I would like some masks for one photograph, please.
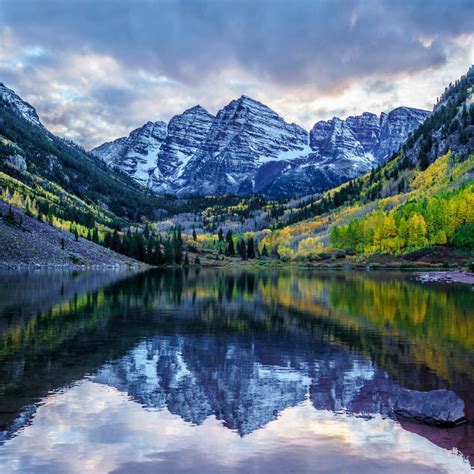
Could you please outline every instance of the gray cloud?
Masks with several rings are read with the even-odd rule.
[[[94,51],[110,55],[130,66],[164,74],[182,81],[199,81],[219,69],[236,63],[270,80],[286,84],[313,83],[323,89],[334,87],[354,76],[416,70],[442,65],[447,59],[441,41],[447,37],[472,30],[473,3],[469,1],[426,1],[332,0],[328,1],[300,0],[293,2],[274,0],[207,1],[203,0],[184,1],[76,0],[53,0],[31,1],[3,0],[3,22],[18,31],[25,40],[43,45],[52,50],[69,51]],[[423,46],[419,37],[434,34],[438,39],[427,47]]]
[[[0,0],[0,30],[10,31],[16,39],[24,70],[0,66],[1,78],[26,86],[25,67],[32,71],[28,78],[39,81],[35,88],[46,87],[48,80],[68,81],[89,94],[87,99],[75,99],[76,108],[94,109],[106,121],[116,120],[116,114],[121,112],[123,126],[141,115],[137,112],[122,113],[143,101],[153,89],[155,98],[162,100],[165,114],[178,112],[178,106],[204,98],[213,106],[216,102],[213,94],[202,92],[211,88],[228,91],[238,89],[231,80],[248,82],[247,89],[260,90],[271,87],[287,94],[303,90],[314,95],[339,92],[359,80],[373,80],[373,92],[392,93],[389,86],[383,91],[383,79],[446,66],[448,59],[447,44],[461,35],[472,33],[473,4],[471,0],[320,0],[238,0],[161,0],[67,0]],[[80,80],[60,75],[73,55],[110,57],[117,63],[116,72],[123,75],[123,84],[118,84],[120,77],[103,78],[94,87],[95,71],[75,71]],[[67,100],[57,101],[60,107],[72,108]],[[165,93],[174,94],[179,100],[173,102]]]

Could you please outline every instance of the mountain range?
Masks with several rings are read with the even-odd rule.
[[[412,132],[429,116],[431,112],[407,107],[400,107],[379,116],[368,112],[342,120],[336,117],[330,120],[317,122],[309,133],[297,124],[288,123],[269,107],[244,95],[225,106],[214,116],[199,105],[173,117],[168,124],[161,122],[149,122],[131,132],[128,137],[122,137],[94,148],[92,153],[114,167],[124,172],[156,193],[181,195],[261,194],[273,198],[291,197],[323,191],[362,174],[387,161],[401,146]]]
[[[368,255],[392,251],[408,253],[430,245],[472,246],[471,206],[462,202],[472,200],[472,151],[474,147],[474,116],[473,91],[474,69],[470,68],[467,74],[448,87],[431,113],[403,107],[379,116],[366,112],[359,116],[319,122],[308,132],[297,125],[288,123],[268,107],[246,96],[233,101],[214,116],[197,105],[168,122],[150,122],[128,136],[102,146],[93,153],[50,132],[41,122],[34,108],[6,86],[0,83],[0,191],[2,227],[0,234],[0,262],[51,263],[51,248],[55,248],[55,263],[91,261],[97,243],[129,257],[152,264],[184,258],[182,245],[170,229],[177,228],[197,242],[185,249],[194,252],[210,251],[209,259],[228,250],[215,236],[220,228],[235,232],[234,247],[246,232],[253,232],[253,249],[276,258],[317,258],[338,251]],[[405,224],[410,220],[420,225],[408,235]],[[381,243],[377,236],[394,227],[394,232]],[[30,241],[33,234],[36,245],[17,245],[21,241]],[[385,208],[388,226],[377,212]],[[458,217],[451,219],[452,209],[459,207]],[[359,226],[356,234],[345,227]],[[425,205],[426,196],[432,197],[432,204]],[[277,202],[264,197],[288,199]],[[150,234],[150,224],[156,224],[156,229]],[[104,258],[121,259],[108,253]],[[51,233],[49,225],[61,231]],[[342,226],[342,234],[333,230]],[[177,248],[171,252],[167,243]]]

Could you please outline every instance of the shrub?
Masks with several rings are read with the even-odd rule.
[[[458,247],[462,247],[472,249],[474,249],[474,223],[469,223],[471,224],[466,224],[461,226],[456,230],[454,235],[452,239],[452,244]]]

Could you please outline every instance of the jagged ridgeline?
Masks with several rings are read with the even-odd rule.
[[[172,118],[168,124],[161,122],[149,122],[131,132],[128,137],[122,137],[95,148],[92,152],[114,167],[119,169],[156,193],[169,193],[181,196],[234,194],[245,196],[256,194],[272,199],[284,199],[302,196],[332,188],[351,178],[357,177],[388,159],[393,152],[398,150],[410,133],[429,116],[431,112],[405,107],[400,107],[379,116],[368,112],[342,120],[336,117],[328,121],[317,122],[309,133],[295,123],[289,123],[267,106],[247,96],[241,96],[221,109],[215,117],[200,106],[196,106]]]
[[[472,99],[474,71],[471,67],[467,74],[446,89],[435,106],[433,113],[402,107],[380,116],[368,113],[342,120],[336,118],[316,124],[309,134],[294,124],[288,124],[268,107],[244,96],[225,107],[214,117],[197,105],[167,123],[148,123],[125,138],[103,145],[92,154],[73,143],[55,136],[42,125],[34,109],[9,89],[0,84],[0,196],[3,201],[24,209],[28,215],[73,233],[76,239],[83,237],[129,256],[152,263],[187,263],[185,252],[206,252],[219,260],[219,255],[250,254],[288,258],[319,259],[335,255],[406,254],[434,246],[473,248],[473,184],[474,108]],[[195,188],[215,194],[207,197],[193,196]],[[299,195],[305,191],[313,194],[288,199],[288,188]],[[224,242],[219,236],[230,232],[230,238]],[[156,192],[185,193],[180,197]],[[246,195],[257,191],[267,196]],[[329,178],[328,169],[338,172]],[[341,181],[353,177],[349,181],[336,187]],[[236,195],[220,194],[230,190]],[[16,217],[10,213],[5,222]]]
[[[267,234],[260,242],[260,246],[278,249],[278,254],[290,257],[300,257],[319,258],[326,255],[328,251],[343,250],[343,254],[396,254],[413,252],[420,249],[447,245],[472,249],[474,245],[474,156],[474,106],[473,102],[474,70],[472,66],[466,75],[447,88],[437,103],[431,116],[411,134],[399,152],[395,153],[387,163],[376,168],[359,179],[352,180],[309,202],[292,215],[291,219],[295,224]]]
[[[127,255],[143,260],[149,242],[140,235],[144,224],[168,213],[189,211],[203,206],[199,200],[178,201],[173,197],[160,197],[151,193],[127,175],[109,166],[74,143],[55,136],[42,125],[34,108],[5,86],[0,83],[0,198],[6,203],[23,209],[27,216],[36,218],[58,228],[71,232],[77,240],[81,237],[103,244]],[[11,211],[5,215],[5,222],[22,219]],[[32,232],[37,226],[28,226],[26,221],[16,230]],[[64,248],[64,238],[60,245]]]
[[[97,217],[114,217],[138,220],[141,214],[152,217],[153,208],[156,203],[134,182],[129,177],[110,169],[105,164],[76,145],[57,137],[46,130],[39,121],[28,118],[37,116],[33,108],[27,104],[21,109],[5,99],[6,93],[0,96],[0,115],[1,165],[4,172],[34,189],[40,187],[51,194],[62,193],[69,195],[78,207],[77,212],[80,214],[95,213]],[[8,184],[4,175],[3,186]],[[4,92],[6,87],[1,86]]]

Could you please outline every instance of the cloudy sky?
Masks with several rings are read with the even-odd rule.
[[[318,120],[370,111],[378,113],[401,105],[430,109],[445,85],[462,75],[473,62],[473,35],[474,0],[93,0],[0,0],[0,80],[35,106],[43,122],[53,131],[90,147],[125,134],[149,120],[166,120],[199,102],[213,114],[231,100],[245,94],[264,102],[284,117],[309,129]]]

